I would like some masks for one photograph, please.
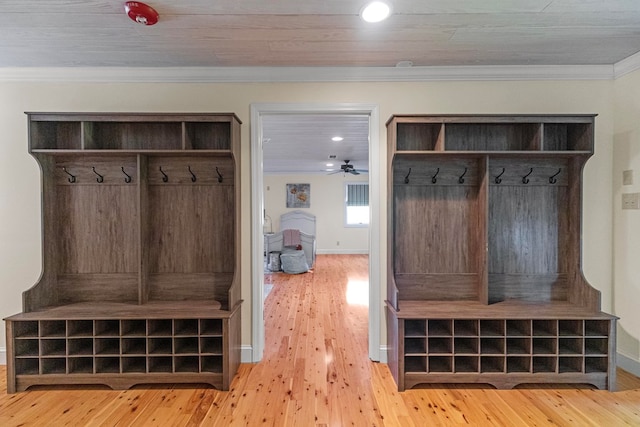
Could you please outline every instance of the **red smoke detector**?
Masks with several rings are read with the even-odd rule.
[[[158,15],[157,11],[150,6],[144,3],[139,2],[129,1],[130,2],[125,2],[124,7],[125,11],[132,20],[138,23],[145,25],[153,25],[158,22],[159,15]]]

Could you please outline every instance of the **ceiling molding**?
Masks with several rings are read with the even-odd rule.
[[[632,72],[640,69],[640,52],[637,53],[626,58],[614,64],[614,78],[616,79],[625,75]]]
[[[0,82],[37,82],[140,83],[206,83],[279,82],[417,82],[440,81],[496,81],[519,80],[609,80],[617,77],[613,65],[577,65],[573,66],[456,66],[426,67],[240,67],[150,67],[132,68],[126,67],[0,68]],[[626,73],[638,68],[640,58],[635,55],[616,64],[616,70]]]

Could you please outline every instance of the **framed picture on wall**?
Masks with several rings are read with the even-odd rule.
[[[286,208],[310,208],[310,184],[286,184]]]

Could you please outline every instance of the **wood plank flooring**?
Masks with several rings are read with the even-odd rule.
[[[242,364],[229,392],[221,392],[211,388],[186,386],[139,386],[131,390],[117,391],[93,387],[38,388],[11,395],[6,395],[6,367],[0,368],[0,426],[216,426],[443,426],[456,425],[479,426],[640,426],[640,379],[618,370],[618,392],[569,387],[543,387],[532,389],[497,390],[475,386],[448,386],[409,390],[399,394],[385,364],[373,363],[367,358],[367,306],[359,303],[362,298],[367,301],[367,257],[359,255],[319,255],[313,272],[300,275],[272,274],[265,279],[274,286],[265,303],[266,348],[263,361],[257,364]]]

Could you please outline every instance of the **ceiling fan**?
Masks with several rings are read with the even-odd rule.
[[[368,173],[368,170],[360,169],[355,169],[355,168],[351,163],[350,165],[350,160],[344,160],[344,164],[340,165],[340,170],[329,173],[329,175],[339,173],[341,172],[345,174],[348,173],[355,175],[359,175],[361,173]]]

